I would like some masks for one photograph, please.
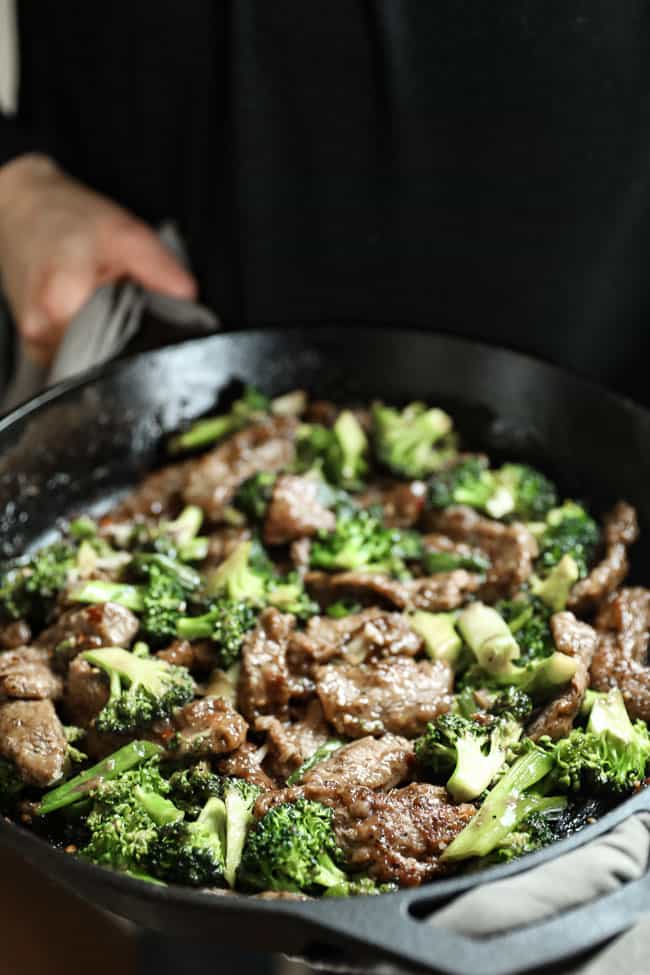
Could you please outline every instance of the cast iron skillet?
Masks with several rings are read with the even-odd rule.
[[[650,412],[560,370],[518,354],[472,342],[418,331],[365,329],[348,326],[225,334],[146,354],[48,391],[0,421],[0,555],[14,555],[49,531],[56,519],[117,494],[162,460],[161,436],[214,407],[218,394],[234,379],[250,381],[272,395],[300,386],[319,396],[366,401],[378,396],[393,402],[427,399],[452,411],[468,446],[538,464],[558,480],[566,494],[586,499],[599,511],[622,496],[639,508],[643,537],[635,553],[636,578],[650,580]],[[422,920],[430,908],[475,885],[526,870],[586,842],[635,811],[650,809],[650,788],[574,836],[513,864],[381,897],[313,902],[270,901],[213,895],[176,887],[157,887],[75,860],[14,823],[0,822],[0,839],[44,872],[99,906],[157,930],[296,954],[315,954],[335,961],[352,948],[440,972],[500,975],[536,968],[597,945],[627,927],[648,904],[650,881],[647,877],[596,903],[547,923],[488,940],[472,940],[428,925]]]

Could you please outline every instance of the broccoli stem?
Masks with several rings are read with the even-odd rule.
[[[567,800],[563,797],[543,797],[535,795],[524,795],[525,791],[545,777],[553,768],[553,758],[541,749],[536,747],[520,757],[491,791],[474,817],[443,853],[441,860],[453,861],[474,857],[486,856],[507,837],[522,820],[532,812],[546,812],[564,808]]]
[[[512,662],[520,656],[520,649],[508,625],[496,610],[476,601],[460,613],[458,621],[459,630],[481,666],[490,674],[496,675],[508,671]]]
[[[443,660],[448,662],[452,665],[456,662],[462,646],[462,641],[455,629],[456,616],[452,613],[432,613],[420,610],[412,613],[408,618],[409,626],[423,639],[427,655],[434,660]]]
[[[627,745],[634,739],[635,729],[629,717],[622,694],[619,688],[613,688],[607,694],[597,696],[592,705],[587,726],[587,731],[598,735],[609,734],[623,744]]]
[[[565,554],[544,580],[533,580],[533,592],[554,612],[559,612],[565,609],[572,587],[578,581],[580,573],[578,565],[571,555]]]
[[[136,740],[131,742],[87,770],[47,793],[41,801],[37,809],[38,815],[46,815],[77,802],[96,789],[103,781],[113,779],[153,758],[162,755],[163,749],[152,742]]]
[[[91,580],[71,589],[69,596],[70,601],[93,604],[110,602],[117,603],[136,613],[144,610],[143,592],[141,587],[133,585],[116,583],[102,580]]]
[[[177,625],[177,634],[179,638],[191,641],[202,639],[211,639],[213,634],[214,626],[214,618],[212,614],[205,614],[204,616],[194,617],[183,617],[178,620]]]
[[[145,811],[157,825],[161,826],[176,822],[184,818],[184,813],[175,806],[174,803],[157,793],[145,790],[141,787],[137,786],[134,791],[134,795],[139,803]]]
[[[217,441],[226,435],[239,429],[241,425],[240,419],[231,415],[222,415],[201,420],[192,425],[188,430],[169,441],[169,451],[173,454],[206,446]]]

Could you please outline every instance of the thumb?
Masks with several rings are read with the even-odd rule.
[[[191,299],[196,296],[197,288],[195,279],[177,260],[146,225],[136,221],[131,221],[106,237],[103,256],[106,264],[117,276],[124,274],[132,277],[148,289],[170,295],[174,297]]]
[[[96,265],[91,255],[81,257],[77,254],[74,261],[50,265],[35,283],[27,299],[21,329],[31,356],[39,361],[47,363],[52,359],[70,321],[90,298],[97,284]]]

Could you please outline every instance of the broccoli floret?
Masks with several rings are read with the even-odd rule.
[[[150,848],[148,866],[153,874],[168,881],[193,886],[224,886],[226,831],[226,814],[223,799],[210,797],[195,820],[189,823],[181,816],[160,824]]]
[[[535,596],[554,612],[559,612],[565,609],[573,586],[579,578],[580,574],[579,567],[571,555],[564,555],[557,564],[550,571],[544,580],[533,576],[531,583],[531,589]]]
[[[328,897],[373,896],[382,894],[395,892],[399,889],[397,884],[391,883],[380,883],[369,877],[362,875],[354,875],[349,877],[346,881],[328,888],[324,892],[323,896]]]
[[[253,553],[253,543],[248,540],[240,543],[222,563],[208,576],[206,588],[208,595],[216,597],[225,596],[233,602],[246,602],[260,606],[264,604],[266,592],[266,579],[264,574],[251,565],[251,557]]]
[[[315,801],[300,799],[294,803],[284,803],[270,809],[249,833],[244,849],[239,874],[243,887],[254,890],[275,890],[311,893],[321,893],[329,888],[347,882],[347,877],[335,862],[340,855],[332,825],[332,810]]]
[[[495,694],[489,705],[489,712],[494,715],[498,716],[507,715],[520,722],[525,721],[530,715],[533,709],[533,703],[530,696],[516,687],[510,686],[499,693]]]
[[[324,743],[307,759],[287,778],[287,785],[292,786],[300,783],[305,774],[316,765],[330,757],[336,751],[344,745],[344,741],[337,739],[330,739]]]
[[[485,857],[505,842],[510,834],[517,832],[517,828],[534,813],[546,816],[559,812],[566,807],[567,802],[564,796],[551,797],[530,791],[546,777],[553,767],[553,758],[543,749],[528,742],[526,749],[508,769],[490,791],[474,817],[445,850],[440,860],[447,862],[452,862],[473,857]]]
[[[198,506],[186,506],[174,521],[162,520],[156,523],[139,523],[134,526],[128,539],[128,546],[135,552],[153,552],[168,556],[176,561],[186,562],[197,561],[206,557],[208,550],[208,539],[198,535],[203,519],[203,512]]]
[[[277,608],[284,612],[292,614],[301,620],[306,620],[320,613],[320,607],[305,591],[303,582],[297,572],[292,572],[285,578],[274,576],[269,579],[267,586],[266,600],[268,604]]]
[[[552,509],[547,515],[545,525],[539,539],[540,552],[536,564],[536,570],[543,575],[547,575],[561,560],[566,555],[570,555],[578,568],[579,577],[584,578],[587,574],[598,545],[600,536],[598,526],[582,506],[572,502],[567,502],[561,507]]]
[[[623,794],[634,789],[644,780],[646,767],[650,758],[650,735],[643,721],[631,722],[620,689],[614,688],[608,694],[598,697],[592,707],[586,729],[574,728],[568,737],[559,740],[555,745],[543,738],[541,743],[552,749],[555,765],[552,775],[554,785],[573,792],[584,794]]]
[[[487,461],[479,456],[471,456],[459,461],[450,467],[432,477],[429,483],[428,496],[430,505],[435,508],[445,508],[454,505],[463,505],[483,510],[495,491],[494,475],[489,471]]]
[[[258,522],[264,519],[268,505],[272,497],[275,484],[278,475],[270,472],[260,471],[245,480],[238,490],[233,500],[234,506],[241,511],[253,522]]]
[[[37,809],[38,815],[46,815],[83,800],[101,784],[119,777],[125,773],[161,756],[162,749],[152,742],[135,740],[124,746],[98,763],[44,795]]]
[[[224,876],[230,887],[234,887],[241,861],[246,838],[253,823],[253,809],[255,802],[261,791],[259,787],[242,779],[232,778],[226,778],[223,782],[223,795],[226,817],[226,848]]]
[[[193,698],[195,688],[193,680],[185,668],[173,666],[159,658],[141,657],[117,647],[109,647],[83,653],[83,658],[106,673],[110,682],[110,695],[107,703],[96,719],[96,727],[99,732],[130,733],[139,728],[147,727],[157,720],[169,716],[175,708],[183,706]]]
[[[13,620],[22,618],[37,626],[42,626],[47,620],[56,598],[66,585],[71,571],[76,567],[76,554],[73,547],[64,542],[57,542],[39,549],[26,563],[10,565],[0,575],[0,617]]]
[[[550,656],[555,649],[550,623],[551,610],[539,599],[527,595],[510,600],[502,600],[496,604],[495,609],[504,619],[520,648],[520,658],[522,662]]]
[[[212,771],[208,763],[201,761],[182,769],[178,769],[169,776],[170,796],[176,805],[190,818],[195,818],[210,797],[223,798],[223,778]]]
[[[455,450],[451,436],[452,430],[452,419],[440,409],[428,409],[424,403],[413,402],[401,411],[378,403],[373,405],[373,418],[375,451],[379,460],[395,473],[408,477],[423,477],[438,470],[454,456]]]
[[[447,790],[456,801],[468,801],[476,798],[488,787],[506,760],[507,749],[520,738],[522,730],[521,724],[509,715],[505,715],[488,723],[482,722],[455,714],[444,714],[428,725],[424,735],[415,741],[415,752],[419,762],[436,773],[446,776],[452,773],[446,783]]]
[[[179,638],[190,640],[209,639],[218,644],[219,666],[226,670],[238,659],[243,641],[247,632],[256,624],[256,614],[250,604],[226,599],[221,599],[215,603],[207,613],[197,617],[183,617],[177,620],[176,632]]]
[[[543,519],[551,508],[557,504],[557,492],[555,486],[540,472],[526,464],[505,464],[495,472],[495,492],[486,505],[486,510],[495,517],[511,516],[526,521],[535,521]]]
[[[534,852],[554,842],[557,838],[554,826],[561,810],[552,809],[553,816],[543,814],[539,812],[533,812],[520,822],[516,830],[508,834],[487,859],[487,861],[495,863],[506,862],[526,854]]]
[[[339,571],[362,569],[366,571],[380,571],[399,576],[405,573],[405,561],[418,559],[422,553],[421,537],[416,533],[385,528],[379,517],[369,509],[355,512],[343,512],[337,519],[333,532],[320,532],[312,542],[310,557],[310,566],[331,571]]]
[[[229,413],[213,417],[208,417],[198,421],[183,433],[171,439],[168,446],[169,453],[177,453],[204,447],[209,445],[261,418],[269,411],[271,404],[270,400],[252,386],[247,386],[242,397],[234,402]]]
[[[351,490],[359,490],[363,485],[363,478],[367,471],[367,463],[365,457],[367,450],[367,438],[356,416],[351,411],[343,410],[331,429],[317,424],[304,424],[299,428],[296,443],[297,460],[294,468],[300,472],[320,469],[329,483]]]

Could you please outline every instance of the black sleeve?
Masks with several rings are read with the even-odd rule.
[[[39,138],[16,118],[0,113],[0,166],[1,166],[18,156],[28,152],[46,151]]]

